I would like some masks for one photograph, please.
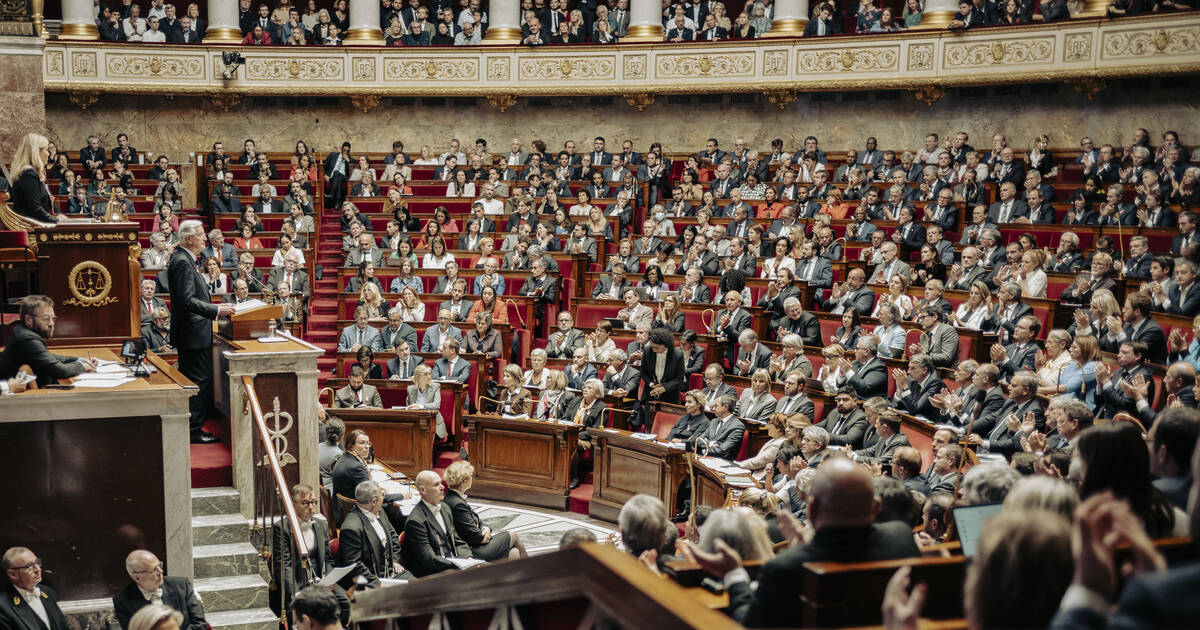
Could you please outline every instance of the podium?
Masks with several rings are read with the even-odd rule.
[[[97,344],[114,344],[132,338],[140,338],[140,311],[138,305],[140,267],[139,258],[141,250],[138,239],[138,224],[131,222],[104,223],[87,220],[65,220],[52,227],[37,227],[32,232],[37,251],[41,292],[54,300],[57,318],[54,337],[58,340],[69,339],[76,343]]]
[[[265,305],[217,319],[217,332],[229,339],[238,340],[247,340],[268,335],[270,322],[275,321],[282,317],[282,305]]]

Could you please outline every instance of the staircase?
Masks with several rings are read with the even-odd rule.
[[[323,278],[313,282],[306,336],[307,341],[325,350],[326,354],[318,359],[318,368],[321,374],[318,379],[318,385],[323,387],[326,379],[333,374],[336,367],[336,349],[340,331],[337,327],[338,313],[338,294],[341,288],[338,284],[337,270],[344,265],[344,257],[341,250],[342,233],[338,211],[327,211],[317,218],[320,237],[315,256],[315,262],[324,268]]]
[[[261,574],[258,552],[250,542],[249,521],[240,514],[240,494],[233,488],[197,488],[192,490],[192,511],[194,586],[203,603],[206,619],[213,630],[278,630],[278,619],[268,606],[268,584]]]

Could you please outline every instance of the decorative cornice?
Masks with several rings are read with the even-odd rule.
[[[484,96],[503,112],[521,96],[539,96],[765,92],[773,103],[784,108],[800,93],[817,91],[898,89],[911,90],[930,103],[948,87],[1058,81],[1078,84],[1130,77],[1200,73],[1200,25],[1193,14],[1144,16],[1119,20],[1087,19],[1024,27],[986,28],[958,34],[941,29],[852,37],[771,39],[694,44],[642,44],[533,48],[494,46],[452,49],[342,48],[236,48],[246,59],[233,80],[222,80],[220,56],[229,45],[166,46],[65,41],[48,41],[44,54],[44,88],[49,92],[157,94],[355,96],[368,105],[367,97],[420,96]]]

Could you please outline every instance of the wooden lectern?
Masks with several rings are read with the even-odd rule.
[[[282,317],[282,305],[265,305],[226,317],[222,317],[217,320],[217,331],[222,335],[231,340],[249,340],[268,335],[270,323]]]
[[[70,339],[77,343],[100,344],[118,343],[131,338],[140,338],[140,312],[138,302],[140,264],[138,260],[141,250],[138,239],[138,224],[131,222],[107,223],[65,220],[54,227],[36,227],[32,232],[38,255],[40,290],[54,300],[57,318],[54,337],[59,340]]]

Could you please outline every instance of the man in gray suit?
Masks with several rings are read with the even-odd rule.
[[[412,380],[416,370],[420,366],[424,365],[424,359],[418,355],[414,354],[407,343],[399,343],[396,347],[397,356],[389,360],[386,365],[388,372],[390,375],[389,380],[396,381],[403,381]]]
[[[711,363],[705,369],[703,378],[705,386],[701,391],[705,399],[705,408],[710,411],[714,410],[717,399],[723,396],[728,396],[732,397],[736,396],[736,389],[723,381],[724,373],[721,364],[717,363]]]
[[[603,383],[606,392],[619,397],[637,397],[638,389],[640,382],[640,372],[627,364],[628,358],[626,352],[619,349],[608,352],[608,367],[605,372]]]
[[[802,413],[812,421],[815,409],[815,405],[805,393],[806,383],[805,376],[798,370],[791,370],[785,375],[783,391],[784,395],[777,400],[776,412],[790,415],[796,413]]]
[[[564,311],[559,314],[557,319],[558,329],[548,337],[545,350],[549,358],[560,358],[569,359],[573,357],[574,350],[584,345],[585,337],[582,332],[574,327],[574,322],[571,313]]]
[[[854,268],[847,275],[847,280],[843,283],[834,284],[831,290],[829,299],[823,303],[823,307],[826,311],[836,314],[842,314],[847,308],[855,307],[861,315],[871,314],[876,294],[865,283],[866,274],[862,269]]]
[[[470,364],[459,356],[461,341],[450,338],[443,341],[441,347],[442,357],[435,362],[432,377],[436,380],[451,380],[461,383],[466,383],[470,376]]]
[[[817,255],[814,242],[810,240],[801,245],[801,258],[796,264],[796,278],[805,281],[811,285],[822,288],[832,287],[832,262],[827,258]]]
[[[889,241],[881,245],[882,260],[876,267],[869,280],[869,284],[887,284],[891,277],[898,274],[908,278],[910,269],[906,263],[898,259],[899,249],[896,243]]]
[[[449,289],[450,299],[442,302],[439,307],[439,310],[446,310],[450,312],[452,321],[459,322],[466,321],[469,314],[473,306],[473,302],[469,299],[465,299],[466,287],[466,281],[460,278],[455,280],[454,284]]]
[[[919,344],[909,344],[909,355],[928,354],[932,360],[935,367],[948,367],[954,364],[958,356],[958,348],[959,336],[956,329],[940,320],[940,310],[934,307],[925,307],[920,310],[916,318],[924,331],[921,335]]]
[[[710,421],[707,429],[703,434],[696,437],[687,445],[690,451],[696,443],[700,443],[700,452],[712,457],[731,459],[737,456],[745,431],[745,424],[735,416],[733,409],[736,403],[735,397],[731,394],[725,394],[717,397],[713,406],[714,419]]]
[[[441,347],[442,342],[446,339],[456,339],[461,342],[463,338],[461,330],[451,324],[452,316],[448,310],[440,310],[437,315],[437,325],[427,329],[422,340],[421,351],[428,353],[437,352]]]
[[[364,372],[361,366],[355,364],[351,369],[348,385],[338,390],[335,394],[335,408],[382,408],[381,398],[376,387],[364,383]]]
[[[758,369],[769,369],[772,354],[769,348],[760,343],[757,335],[752,329],[744,329],[738,337],[738,351],[733,370],[734,375],[749,377]]]
[[[377,352],[390,352],[395,351],[401,346],[407,346],[412,352],[416,352],[418,347],[416,330],[403,320],[402,311],[399,306],[393,306],[388,313],[388,325],[381,329],[379,335],[372,347]]]
[[[356,267],[365,260],[369,260],[377,267],[382,267],[384,263],[384,258],[383,251],[376,244],[371,234],[363,231],[358,237],[358,246],[351,249],[347,255],[345,267]]]
[[[990,356],[993,362],[999,367],[1005,378],[1009,378],[1018,371],[1025,370],[1034,371],[1036,355],[1039,349],[1035,341],[1036,337],[1040,331],[1041,323],[1035,316],[1028,315],[1019,319],[1014,327],[1012,334],[1013,342],[1006,347],[999,344],[993,344],[990,350]]]
[[[969,246],[963,249],[961,257],[961,263],[953,265],[950,269],[947,281],[947,289],[968,291],[975,281],[986,280],[988,271],[981,261],[981,253],[979,249],[973,246]]]
[[[338,345],[338,352],[357,352],[359,348],[364,346],[373,348],[377,346],[377,339],[380,335],[380,330],[368,325],[369,315],[368,310],[361,306],[355,309],[355,323],[345,328],[341,334]]]

